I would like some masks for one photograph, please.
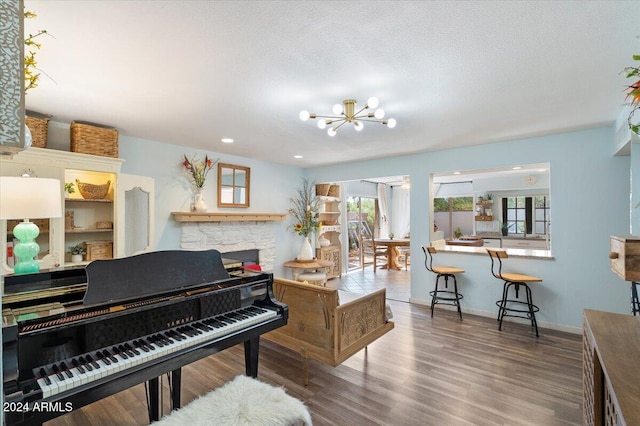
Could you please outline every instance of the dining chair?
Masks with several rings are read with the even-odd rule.
[[[437,251],[436,247],[423,245],[422,249],[425,255],[425,265],[426,269],[433,273],[437,274],[436,278],[434,291],[429,292],[432,298],[431,303],[431,316],[432,318],[435,304],[444,304],[456,306],[460,320],[462,320],[462,315],[460,302],[463,298],[462,294],[458,292],[456,274],[464,273],[464,270],[456,267],[446,266],[433,266],[433,256]],[[447,290],[439,289],[438,285],[440,277],[444,277],[445,287]],[[449,290],[449,278],[453,278],[453,291]]]
[[[386,265],[387,261],[387,253],[386,249],[379,247],[375,242],[374,238],[369,235],[361,235],[362,261],[363,270],[366,264],[373,264],[373,268],[374,274],[378,266],[378,259],[383,257]],[[365,263],[365,255],[372,256],[372,263]]]
[[[399,256],[399,260],[402,259],[405,268],[408,272],[408,267],[410,264],[410,248],[408,247],[398,247]]]
[[[503,288],[502,299],[496,302],[499,309],[498,314],[499,330],[501,330],[503,318],[507,316],[529,319],[535,330],[536,337],[539,337],[537,322],[534,313],[539,311],[539,307],[533,304],[531,290],[528,284],[536,282],[543,282],[540,278],[518,273],[502,273],[502,260],[508,258],[507,252],[501,249],[493,249],[485,248],[491,259],[491,272],[494,277],[504,281]],[[524,288],[525,292],[526,301],[520,300],[519,295],[520,286]],[[512,288],[514,298],[509,299],[509,292]]]

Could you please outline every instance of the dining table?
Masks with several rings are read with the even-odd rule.
[[[398,262],[399,251],[398,248],[401,247],[410,247],[410,239],[406,238],[375,238],[374,241],[377,246],[385,246],[387,251],[387,265],[382,267],[382,269],[397,270],[402,270]]]

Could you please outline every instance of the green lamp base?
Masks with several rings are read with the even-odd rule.
[[[39,253],[39,246],[35,241],[40,232],[38,227],[32,222],[24,221],[15,226],[13,232],[14,236],[18,239],[18,243],[14,247],[14,254],[18,260],[14,266],[14,274],[21,274],[36,273],[40,271],[40,266],[38,262],[34,260],[35,256]]]

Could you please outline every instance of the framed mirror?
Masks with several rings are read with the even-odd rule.
[[[217,203],[218,207],[234,207],[245,208],[250,206],[250,168],[246,167],[222,163],[218,163],[218,196]]]

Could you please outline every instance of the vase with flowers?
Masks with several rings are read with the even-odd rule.
[[[287,212],[292,216],[294,222],[292,226],[294,231],[304,238],[298,255],[297,260],[311,260],[314,258],[309,235],[314,232],[318,231],[320,226],[319,213],[319,200],[315,193],[315,186],[306,179],[302,178],[302,186],[297,189],[296,196],[291,198],[292,206]]]
[[[207,212],[207,206],[203,198],[203,191],[208,173],[219,160],[210,160],[206,154],[204,161],[197,160],[195,156],[189,159],[184,154],[184,160],[182,164],[192,185],[195,193],[194,202],[191,207],[191,211],[202,212]]]

